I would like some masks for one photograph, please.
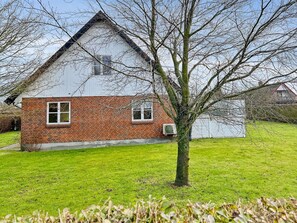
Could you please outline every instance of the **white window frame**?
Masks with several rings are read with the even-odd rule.
[[[96,76],[108,76],[112,74],[112,56],[110,55],[95,55],[95,58],[92,59],[94,59],[93,64],[93,74]],[[110,67],[109,65],[105,65],[104,61],[103,60],[104,57],[110,57]],[[109,73],[105,73],[104,70],[105,67],[108,67],[109,71]],[[99,69],[99,73],[96,73],[96,71],[95,67],[98,67]]]
[[[135,101],[133,102],[132,100],[132,121],[135,122],[142,122],[153,121],[153,110],[154,112],[153,106],[153,102],[151,101],[145,101],[141,102],[139,101]],[[144,119],[144,104],[146,103],[150,103],[151,105],[151,119]],[[134,104],[136,103],[140,104],[141,112],[141,119],[134,119]]]
[[[70,124],[71,122],[71,102],[69,101],[50,101],[52,102],[47,102],[47,125],[55,125],[66,124]],[[69,122],[61,122],[60,120],[60,116],[61,112],[60,111],[60,107],[61,103],[68,103],[69,105]],[[50,123],[49,120],[49,115],[50,113],[55,114],[53,113],[57,113],[57,122],[55,123]],[[58,105],[57,112],[49,112],[49,104],[53,104],[51,103],[57,103]],[[65,113],[67,112],[63,112],[61,113]]]

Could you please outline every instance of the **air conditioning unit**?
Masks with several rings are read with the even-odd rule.
[[[176,128],[175,124],[163,124],[163,134],[166,136],[172,136],[177,134]]]

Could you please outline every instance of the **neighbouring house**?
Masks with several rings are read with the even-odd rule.
[[[288,82],[286,83],[278,84],[274,90],[273,88],[272,97],[272,101],[278,104],[290,104],[297,103],[297,82]]]
[[[108,144],[145,143],[167,141],[173,137],[163,135],[163,124],[173,124],[172,120],[166,115],[161,106],[154,98],[149,83],[135,78],[121,78],[121,74],[110,68],[115,66],[118,70],[125,69],[126,74],[131,69],[137,69],[139,76],[150,75],[151,67],[151,61],[147,54],[101,12],[99,12],[89,21],[43,65],[24,82],[17,93],[13,94],[4,101],[8,104],[13,104],[22,107],[22,125],[21,144],[23,149],[46,149],[70,147],[76,148],[101,146]],[[211,137],[243,137],[245,133],[243,113],[241,113],[239,125],[232,125],[230,121],[225,122],[214,118],[210,115],[202,122],[209,127],[206,135],[205,130],[193,131],[192,138]],[[219,132],[218,128],[222,130],[227,129],[227,134],[215,135]],[[197,119],[192,129],[202,126]],[[215,122],[216,126],[212,131],[210,127]],[[233,117],[229,113],[227,117]],[[88,52],[92,52],[91,56]]]
[[[271,104],[292,104],[297,103],[297,82],[288,82],[284,83],[277,83],[260,89],[252,93],[253,97],[259,101],[260,103],[260,101]]]
[[[252,119],[269,120],[285,122],[297,122],[297,82],[288,82],[284,83],[277,83],[260,89],[247,95],[246,94],[247,112],[247,116]]]

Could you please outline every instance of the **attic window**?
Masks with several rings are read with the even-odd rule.
[[[112,63],[111,60],[111,56],[109,55],[96,55],[94,59],[93,68],[94,66],[94,75],[111,75],[111,67]]]
[[[290,99],[290,96],[288,91],[286,90],[278,90],[277,93],[278,98],[280,99],[287,100],[285,99]]]

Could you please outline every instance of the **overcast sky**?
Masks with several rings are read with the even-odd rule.
[[[67,29],[72,35],[76,33],[82,26],[94,16],[97,11],[93,9],[90,10],[89,2],[94,0],[42,0],[42,2],[49,11],[52,7],[55,13],[59,13],[58,17],[67,18],[68,23]],[[49,26],[49,28],[53,31],[43,37],[45,42],[49,41],[49,43],[44,50],[44,54],[47,57],[51,56],[55,52],[69,39],[69,36],[60,32],[60,30]],[[35,0],[32,1],[35,2],[35,6],[38,8],[40,7],[39,3]],[[55,33],[55,30],[60,33]],[[93,5],[97,5],[94,2]]]
[[[60,11],[62,12],[66,12],[70,11],[71,12],[77,10],[86,8],[87,4],[88,6],[88,1],[86,0],[50,0],[48,1],[44,1],[42,2],[47,2],[51,5],[56,8]]]

